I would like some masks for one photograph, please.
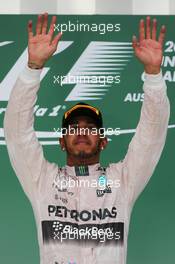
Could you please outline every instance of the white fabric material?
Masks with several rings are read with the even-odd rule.
[[[4,120],[4,131],[10,160],[16,174],[33,208],[38,232],[38,239],[40,250],[40,256],[41,264],[71,263],[82,264],[88,263],[97,264],[107,263],[112,264],[126,264],[127,240],[129,227],[130,215],[135,201],[148,182],[157,164],[164,146],[167,130],[170,110],[168,98],[166,92],[166,85],[162,77],[162,73],[155,75],[146,75],[146,79],[143,87],[145,94],[144,101],[142,107],[140,119],[136,132],[129,146],[128,151],[123,161],[109,164],[105,174],[108,180],[120,182],[120,187],[111,186],[111,193],[106,192],[100,197],[97,196],[97,188],[80,186],[69,187],[63,191],[58,184],[58,179],[63,179],[67,181],[71,178],[75,182],[79,182],[82,178],[91,181],[95,180],[98,181],[102,171],[98,170],[100,164],[89,165],[89,176],[76,176],[74,167],[66,166],[60,170],[57,164],[51,163],[46,160],[43,154],[43,150],[37,138],[33,127],[34,121],[33,109],[36,102],[40,81],[41,70],[32,70],[26,67],[17,80],[10,97]],[[66,240],[60,243],[57,236],[58,232],[56,225],[61,224],[65,226],[66,223],[80,229],[87,226],[100,228],[102,224],[108,226],[111,224],[119,229],[114,238],[110,243],[101,242],[97,243],[91,240]]]

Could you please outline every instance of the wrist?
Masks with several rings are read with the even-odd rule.
[[[147,66],[145,65],[144,69],[145,73],[150,74],[159,74],[161,70],[160,66]]]
[[[40,63],[33,61],[28,61],[28,67],[32,69],[42,69],[44,67],[44,63]]]

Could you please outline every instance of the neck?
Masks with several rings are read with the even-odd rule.
[[[70,166],[75,166],[88,165],[92,165],[98,163],[99,163],[99,154],[98,156],[86,159],[82,159],[77,157],[67,156],[67,165]]]

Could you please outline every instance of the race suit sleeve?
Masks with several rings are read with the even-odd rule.
[[[42,174],[43,181],[49,166],[54,166],[54,164],[50,163],[44,158],[42,146],[40,144],[36,136],[34,129],[34,106],[36,102],[37,98],[37,92],[39,88],[40,84],[40,78],[41,70],[35,70],[31,69],[26,66],[19,76],[11,93],[7,108],[4,119],[4,133],[8,151],[11,163],[14,170],[28,198],[32,200],[35,191],[41,188],[41,183],[40,179]]]
[[[170,112],[170,106],[166,91],[167,89],[166,84],[162,76],[162,71],[158,75],[145,74],[145,81],[143,86],[144,94],[144,101],[142,105],[140,119],[136,129],[135,135],[133,137],[131,141],[126,155],[123,161],[123,168],[125,184],[127,187],[127,196],[129,203],[133,204],[137,198],[148,182],[158,162],[164,146],[167,132],[169,118]]]

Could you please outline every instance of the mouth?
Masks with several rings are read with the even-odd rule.
[[[86,140],[85,140],[80,139],[75,142],[76,146],[78,144],[86,144],[90,145],[90,143]]]

